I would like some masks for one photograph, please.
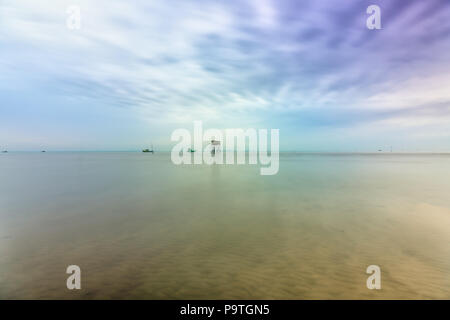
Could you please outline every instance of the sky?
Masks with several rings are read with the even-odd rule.
[[[152,144],[156,150],[170,150],[175,143],[170,141],[171,132],[178,128],[193,129],[193,120],[202,120],[204,128],[260,128],[280,130],[280,149],[287,151],[318,151],[369,152],[378,150],[450,152],[450,0],[415,0],[243,0],[93,1],[1,0],[0,5],[0,150],[139,150]],[[381,29],[369,30],[366,25],[368,5],[377,4],[381,10]],[[79,6],[81,15],[80,30],[67,27],[70,5]]]

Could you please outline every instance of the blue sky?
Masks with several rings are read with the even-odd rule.
[[[366,0],[330,1],[325,0],[179,1],[43,1],[3,0],[0,5],[0,149],[20,150],[138,150],[152,143],[161,150],[171,148],[170,134],[176,128],[192,128],[193,120],[202,120],[205,127],[223,128],[279,128],[281,150],[316,151],[373,151],[392,147],[397,151],[450,151],[450,2],[446,0]],[[381,7],[382,30],[366,29],[366,7],[375,3]],[[81,30],[70,30],[66,25],[66,8],[77,4],[81,10]]]

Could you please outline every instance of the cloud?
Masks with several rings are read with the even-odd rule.
[[[450,53],[450,7],[448,1],[434,0],[419,2],[415,1],[383,0],[377,1],[382,9],[382,30],[369,30],[365,27],[366,9],[371,1],[259,1],[135,1],[119,2],[78,0],[81,9],[82,29],[70,31],[66,26],[66,9],[73,1],[45,1],[6,0],[2,2],[0,21],[0,94],[11,101],[20,89],[24,94],[38,90],[44,95],[79,99],[81,114],[87,107],[100,108],[105,115],[115,108],[130,113],[137,119],[153,124],[182,124],[196,119],[217,121],[223,120],[223,125],[258,123],[270,125],[273,118],[294,120],[301,126],[353,126],[364,123],[421,124],[422,113],[416,111],[428,108],[433,111],[426,115],[428,123],[447,121],[449,94],[446,88],[449,84]]]

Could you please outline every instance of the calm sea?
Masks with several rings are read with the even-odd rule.
[[[168,153],[55,153],[0,153],[0,299],[23,298],[97,299],[104,298],[127,299],[315,299],[450,299],[450,155],[403,154],[319,154],[285,153],[280,155],[280,172],[273,176],[261,176],[257,165],[220,165],[174,166]],[[82,289],[70,291],[66,287],[66,267],[73,264],[81,267]],[[370,264],[381,267],[381,290],[368,290],[366,269]]]

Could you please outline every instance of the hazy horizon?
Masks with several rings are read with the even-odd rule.
[[[291,153],[330,154],[395,154],[450,154],[450,151],[392,151],[388,150],[374,151],[340,151],[326,150],[322,151],[308,150],[280,150],[279,153]],[[31,153],[54,152],[142,152],[142,149],[104,150],[97,150],[89,149],[83,150],[59,149],[55,150],[41,149],[37,149],[33,150],[0,150],[0,152],[5,151],[9,153],[23,153],[27,152]],[[154,152],[163,153],[171,153],[171,150],[154,150]],[[238,151],[234,150],[235,153],[239,152],[243,152],[248,153],[248,151]]]

